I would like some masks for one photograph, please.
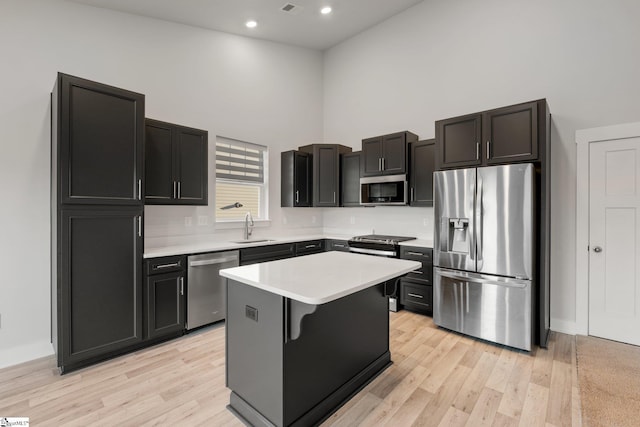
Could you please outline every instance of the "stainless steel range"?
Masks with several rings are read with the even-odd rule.
[[[352,252],[360,253],[379,256],[399,258],[399,243],[402,242],[416,239],[416,237],[396,236],[380,235],[372,234],[370,235],[356,236],[348,241],[349,249]]]
[[[356,236],[348,241],[349,251],[352,252],[370,255],[397,258],[399,258],[400,250],[399,242],[402,242],[416,239],[416,237],[396,236],[380,235],[372,234],[370,235]],[[391,281],[385,284],[385,294],[387,291],[387,284],[394,290],[387,294],[389,297],[389,310],[395,312],[398,310],[397,297],[397,281]]]

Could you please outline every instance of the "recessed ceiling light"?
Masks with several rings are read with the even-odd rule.
[[[326,15],[327,14],[331,13],[332,9],[331,7],[327,6],[325,7],[323,7],[320,11],[321,13]]]
[[[257,26],[257,22],[254,20],[250,20],[245,23],[246,27],[251,28],[255,28]]]

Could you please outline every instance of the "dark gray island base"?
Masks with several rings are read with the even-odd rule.
[[[303,303],[229,278],[227,298],[226,341],[226,384],[232,391],[228,408],[246,424],[256,426],[307,426],[319,424],[339,408],[364,386],[390,365],[388,300],[384,293],[384,284],[378,284],[324,304],[315,305]]]

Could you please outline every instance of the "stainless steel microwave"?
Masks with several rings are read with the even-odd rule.
[[[360,179],[360,204],[367,206],[390,205],[406,205],[408,202],[408,184],[406,175],[388,175],[384,176],[366,177]]]

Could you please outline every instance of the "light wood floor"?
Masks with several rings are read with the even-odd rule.
[[[530,354],[497,346],[438,329],[430,318],[406,311],[391,314],[391,348],[394,364],[327,420],[322,426],[517,426],[562,426],[581,425],[580,406],[577,382],[575,340],[572,336],[554,333],[548,350],[537,349]],[[62,376],[58,376],[53,356],[0,370],[0,417],[11,416],[30,417],[31,425],[126,426],[179,425],[242,426],[226,408],[230,391],[225,388],[224,343],[224,326],[219,326]]]

